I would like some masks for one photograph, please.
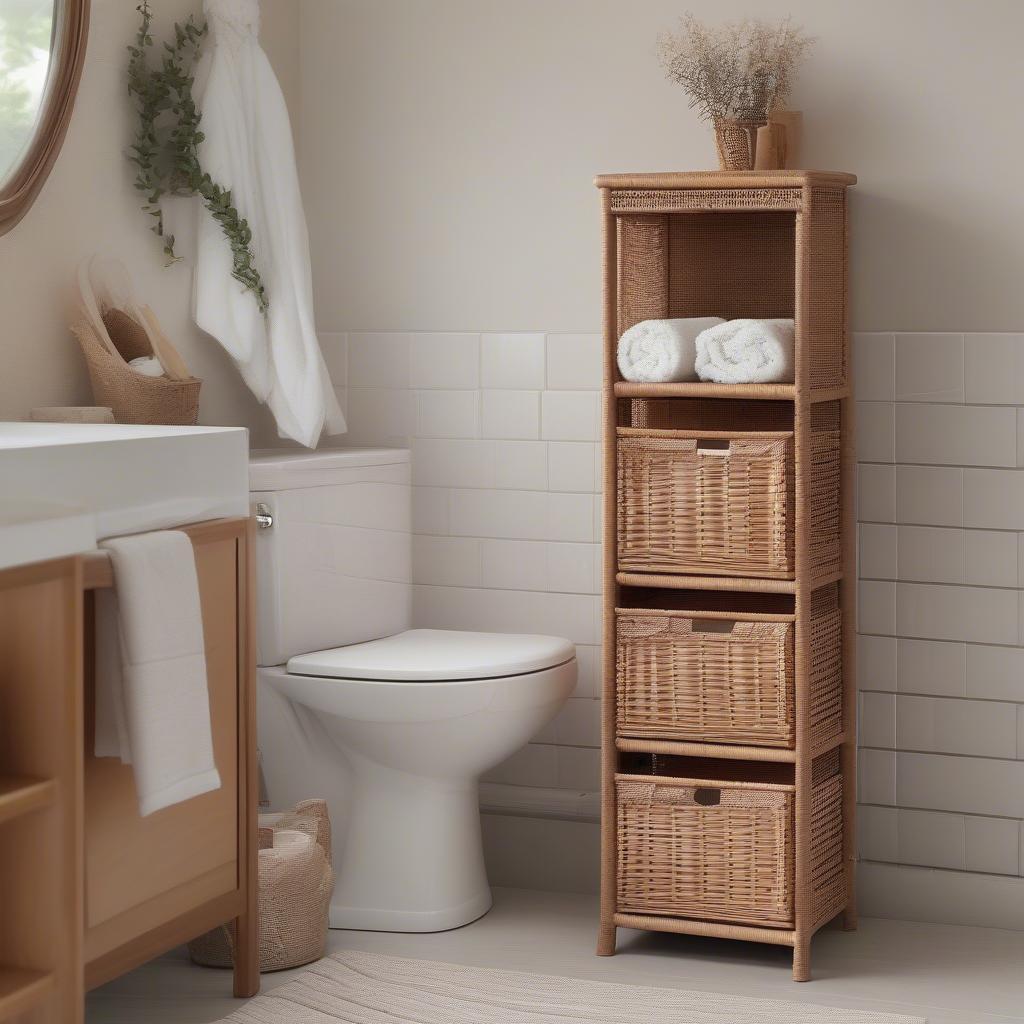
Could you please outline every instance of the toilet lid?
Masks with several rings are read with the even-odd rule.
[[[396,681],[427,681],[495,678],[539,671],[571,661],[575,655],[574,644],[562,638],[528,634],[505,634],[423,629],[415,629],[383,639],[296,656],[286,664],[290,674],[333,678]]]

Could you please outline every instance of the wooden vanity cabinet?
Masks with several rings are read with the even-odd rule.
[[[234,993],[242,997],[256,993],[259,983],[255,902],[257,786],[256,780],[252,547],[250,520],[225,519],[183,528],[194,544],[203,616],[214,750],[222,788],[141,818],[131,769],[114,758],[94,758],[94,591],[114,584],[110,561],[101,553],[0,573],[0,797],[0,830],[3,824],[5,778],[27,775],[47,786],[50,799],[26,814],[21,835],[0,832],[0,962],[30,975],[0,973],[0,1023],[16,1003],[4,991],[36,982],[35,997],[16,1010],[34,1009],[40,1022],[81,1021],[83,993],[218,925],[232,924],[236,951]],[[10,734],[22,739],[8,747]]]

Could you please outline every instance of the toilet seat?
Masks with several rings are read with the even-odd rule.
[[[435,682],[501,678],[537,672],[568,663],[575,658],[575,645],[561,638],[528,634],[507,634],[425,629],[415,629],[377,640],[292,657],[287,664],[287,672],[294,675],[341,679],[393,682]]]

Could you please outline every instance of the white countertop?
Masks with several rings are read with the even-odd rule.
[[[95,549],[98,540],[113,536],[189,524],[213,518],[249,515],[248,432],[243,428],[94,424],[0,423],[0,569]]]

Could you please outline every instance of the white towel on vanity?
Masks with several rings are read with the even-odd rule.
[[[718,317],[644,320],[627,329],[620,338],[617,349],[617,363],[624,380],[642,383],[663,383],[695,380],[696,339],[703,330],[724,322]]]
[[[734,319],[703,331],[696,339],[696,370],[701,380],[729,384],[752,383],[792,383],[794,379],[794,356],[795,328],[793,319],[756,320],[752,319]]]
[[[145,816],[163,808],[220,787],[221,781],[214,761],[202,622],[197,576],[191,540],[182,532],[164,531],[103,541],[101,546],[110,553],[116,588],[97,592],[95,756],[116,756],[133,767],[141,816]]]

